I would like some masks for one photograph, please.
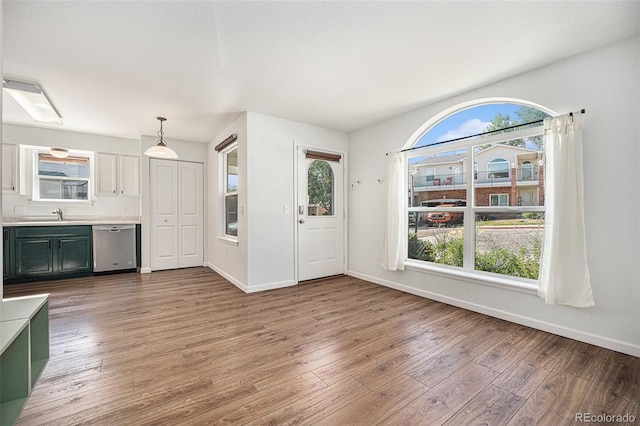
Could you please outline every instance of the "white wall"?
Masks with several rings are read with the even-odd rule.
[[[248,281],[249,291],[256,291],[295,284],[295,233],[297,221],[295,187],[296,177],[294,172],[296,144],[330,150],[347,151],[348,136],[344,133],[260,114],[248,112],[248,203],[247,208],[249,227],[248,256]],[[289,207],[289,214],[284,214],[285,206]]]
[[[237,134],[238,160],[238,208],[246,212],[247,202],[247,113],[243,114],[217,135],[209,145],[207,155],[209,165],[208,174],[209,189],[207,193],[207,204],[209,208],[209,213],[207,217],[208,230],[206,243],[209,249],[207,265],[222,275],[241,289],[247,291],[248,276],[247,251],[247,214],[238,214],[238,242],[235,244],[220,238],[224,234],[222,220],[224,216],[224,209],[220,194],[223,184],[221,178],[222,156],[215,151],[214,147],[223,141],[232,134]]]
[[[209,245],[211,249],[209,258],[211,267],[233,282],[244,291],[251,292],[288,286],[296,283],[295,268],[295,245],[296,209],[294,161],[296,145],[343,151],[347,150],[348,136],[343,133],[252,112],[247,112],[213,140],[210,145],[210,180],[212,188],[209,193],[210,217]],[[219,203],[219,161],[213,148],[232,133],[238,133],[239,163],[239,209],[244,208],[245,215],[239,215],[238,236],[238,248],[219,240],[222,209]],[[289,213],[285,213],[286,205]]]
[[[640,231],[639,221],[640,186],[637,174],[640,137],[640,85],[640,37],[636,37],[553,64],[419,109],[354,132],[350,138],[350,180],[362,182],[355,191],[350,191],[349,240],[350,274],[427,297],[624,352],[640,356]],[[545,305],[541,299],[531,293],[418,271],[386,272],[379,265],[383,228],[384,187],[375,180],[384,176],[386,168],[386,152],[400,150],[426,121],[443,111],[463,103],[492,97],[506,97],[531,101],[560,113],[586,108],[583,129],[584,146],[585,197],[588,255],[596,307],[585,309]]]
[[[141,154],[141,192],[142,196],[141,207],[141,249],[142,253],[141,258],[141,272],[146,273],[151,272],[150,263],[150,204],[150,157]],[[207,144],[164,138],[167,145],[177,153],[180,161],[196,162],[203,163],[204,172],[203,176],[207,177]],[[140,142],[140,152],[143,152],[150,147],[156,144],[158,136],[146,136],[142,135]],[[207,205],[205,199],[204,208],[204,235],[207,235]],[[203,195],[205,198],[208,190],[207,179],[204,178]],[[207,258],[207,245],[205,240],[203,247],[205,261]]]
[[[39,146],[48,147],[61,147],[71,149],[139,156],[140,152],[140,140],[134,139],[122,138],[34,127],[10,124],[2,124],[3,136],[2,142],[6,144]],[[126,197],[115,195],[113,196],[97,196],[93,204],[60,204],[66,216],[136,217],[140,217],[140,197]],[[34,203],[30,201],[29,191],[22,191],[26,195],[4,193],[3,197],[2,217],[39,216],[51,216],[51,210],[57,208],[57,204],[48,202]],[[30,167],[25,168],[25,164],[32,161],[31,156],[20,156],[20,170],[30,170]],[[23,174],[20,186],[31,186],[31,177]],[[14,210],[14,206],[23,206],[24,213],[18,213]]]

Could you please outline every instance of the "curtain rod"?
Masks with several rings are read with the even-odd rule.
[[[471,135],[461,137],[438,142],[434,143],[428,145],[416,146],[398,151],[399,152],[405,152],[423,148],[430,147],[453,142],[485,135],[502,132],[502,131],[507,130],[513,129],[530,125],[542,123],[544,119],[519,124],[503,128]],[[583,114],[586,113],[586,109],[582,109],[579,111]],[[572,118],[573,112],[568,113]],[[389,152],[384,155],[388,156],[390,154]]]

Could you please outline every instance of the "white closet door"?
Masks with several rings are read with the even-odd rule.
[[[150,168],[151,216],[151,270],[175,269],[179,267],[178,220],[178,162],[159,159],[150,159]]]
[[[151,224],[151,271],[198,266],[202,266],[204,261],[203,249],[204,231],[204,215],[203,164],[170,160],[150,159]]]
[[[179,200],[179,231],[178,235],[179,239],[179,267],[191,267],[203,265],[203,194],[203,163],[198,163],[180,162],[178,168],[179,192],[178,196]]]

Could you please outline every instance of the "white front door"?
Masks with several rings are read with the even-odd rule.
[[[152,271],[204,265],[203,264],[203,165],[199,163],[184,162],[158,159],[150,159],[151,225],[151,267]]]
[[[298,148],[297,158],[298,180],[298,205],[296,210],[298,231],[298,280],[302,281],[340,274],[344,274],[344,209],[343,166],[344,158],[339,155]]]

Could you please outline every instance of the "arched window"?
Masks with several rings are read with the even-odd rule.
[[[334,195],[334,175],[331,166],[327,161],[319,160],[313,160],[309,166],[308,173],[308,216],[312,216],[333,215]]]
[[[527,181],[533,179],[533,167],[531,162],[527,160],[524,160],[522,164],[521,170],[522,170],[521,174],[522,178],[523,181]]]
[[[487,166],[488,175],[490,179],[499,178],[509,178],[509,163],[507,160],[500,158],[495,159],[491,160]]]
[[[457,110],[425,125],[425,131],[415,139],[413,146],[407,154],[408,170],[429,166],[433,171],[433,180],[444,184],[430,185],[408,177],[410,198],[407,212],[410,217],[407,250],[408,264],[429,269],[431,264],[444,265],[455,273],[457,268],[472,273],[479,271],[510,276],[518,280],[537,280],[543,234],[544,206],[535,204],[544,198],[544,186],[533,178],[532,162],[539,163],[544,159],[542,120],[550,114],[542,108],[525,103],[504,103],[488,102]],[[511,174],[511,168],[522,163],[522,173]],[[527,203],[522,203],[520,194],[527,194]]]

